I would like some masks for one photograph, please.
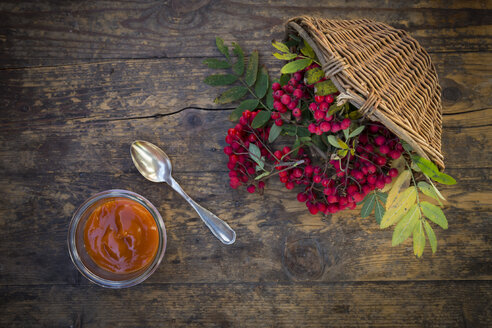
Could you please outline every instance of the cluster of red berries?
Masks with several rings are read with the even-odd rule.
[[[312,214],[323,213],[335,213],[347,208],[354,209],[358,202],[362,201],[367,194],[376,189],[381,189],[399,174],[398,170],[388,165],[390,160],[399,158],[403,150],[398,138],[382,125],[371,123],[364,134],[360,135],[353,155],[349,153],[343,158],[329,161],[334,171],[326,163],[323,167],[307,165],[301,173],[299,179],[313,181],[297,197],[298,201],[305,202],[308,209]]]
[[[282,87],[278,82],[272,84],[272,88],[274,101],[273,106],[275,110],[272,112],[271,117],[276,125],[281,126],[283,125],[283,121],[281,115],[285,113],[289,110],[292,112],[292,116],[299,120],[301,119],[302,113],[300,106],[300,99],[308,99],[311,97],[309,92],[307,91],[308,87],[303,83],[304,75],[304,71],[300,71],[293,74],[292,78],[287,82],[289,83]]]
[[[313,89],[314,84],[308,84],[304,76],[305,72],[311,69],[320,67],[314,63],[304,69],[293,74],[287,85],[282,86],[278,83],[273,83],[272,88],[274,101],[273,106],[275,110],[272,112],[271,117],[276,125],[281,126],[284,122],[281,115],[291,110],[292,115],[297,121],[301,121],[302,112],[300,105],[300,100],[312,100],[310,89]],[[321,135],[326,132],[330,132],[337,133],[338,131],[348,129],[352,120],[345,118],[339,119],[333,115],[328,115],[328,111],[338,93],[323,96],[317,95],[313,97],[315,101],[310,103],[308,108],[314,118],[315,122],[309,124],[308,129],[310,133]],[[326,80],[324,77],[318,83]]]
[[[309,124],[308,128],[309,132],[317,135],[321,135],[326,132],[338,133],[338,131],[347,129],[350,127],[351,121],[349,118],[344,118],[340,120],[334,115],[328,115],[328,111],[331,105],[334,101],[334,94],[330,94],[325,96],[315,96],[315,101],[309,105],[309,109],[313,115],[316,122]]]
[[[230,183],[230,187],[235,189],[243,184],[248,185],[247,192],[254,193],[258,189],[262,190],[266,184],[262,181],[255,181],[257,163],[249,156],[249,146],[251,142],[257,145],[260,150],[262,156],[269,160],[273,159],[272,155],[265,146],[268,139],[270,128],[266,128],[252,129],[251,124],[258,112],[253,112],[246,110],[242,115],[237,125],[233,128],[229,129],[225,140],[228,145],[224,149],[224,153],[229,156],[229,160],[227,166],[229,170]]]
[[[224,151],[229,157],[228,167],[231,187],[235,189],[244,184],[250,193],[263,190],[265,183],[254,179],[264,170],[258,170],[258,165],[249,152],[249,147],[252,142],[259,148],[263,161],[276,170],[281,182],[290,190],[297,185],[303,185],[305,190],[297,194],[298,201],[305,203],[310,213],[315,214],[321,212],[325,214],[338,212],[347,208],[352,209],[370,192],[376,189],[381,189],[399,174],[398,170],[390,167],[391,160],[397,159],[401,156],[403,149],[399,139],[384,126],[371,122],[366,123],[366,129],[355,140],[351,140],[349,147],[353,147],[317,166],[303,148],[293,149],[285,147],[281,150],[270,149],[267,142],[271,127],[252,129],[251,124],[258,112],[246,110],[235,127],[228,130]],[[285,123],[292,124],[301,124],[307,127],[309,133],[317,135],[330,134],[338,136],[338,132],[350,128],[352,120],[343,115],[329,111],[338,93],[331,94],[324,96],[314,95],[314,85],[306,84],[305,72],[319,66],[313,63],[304,70],[294,73],[286,84],[273,83],[272,88],[274,101],[271,116],[274,125],[281,126]]]

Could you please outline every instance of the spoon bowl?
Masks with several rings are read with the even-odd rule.
[[[130,152],[133,162],[140,173],[147,179],[153,182],[166,182],[186,200],[195,210],[203,221],[215,236],[223,243],[229,245],[234,243],[236,238],[236,234],[230,226],[211,212],[204,208],[189,197],[171,175],[172,171],[172,165],[170,160],[166,153],[161,149],[153,144],[146,141],[138,140],[133,142],[130,148]]]
[[[167,154],[158,147],[151,143],[139,140],[132,143],[130,151],[133,162],[140,173],[147,179],[153,182],[168,182],[172,172],[172,164]]]

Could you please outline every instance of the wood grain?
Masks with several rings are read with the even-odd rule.
[[[310,283],[295,283],[203,284],[147,284],[123,290],[106,290],[93,286],[60,286],[0,287],[3,302],[8,302],[18,313],[6,311],[0,318],[2,326],[15,325],[21,315],[27,325],[36,325],[41,322],[50,327],[74,326],[79,327],[173,326],[200,327],[359,327],[363,326],[396,327],[485,327],[490,324],[491,308],[490,284],[486,282],[465,282],[422,282],[314,284]]]
[[[76,4],[62,1],[2,1],[0,15],[0,40],[4,45],[0,53],[0,67],[17,67],[66,64],[84,61],[98,61],[110,59],[159,57],[157,58],[212,56],[218,54],[213,45],[213,36],[220,35],[227,41],[241,41],[249,49],[257,48],[263,52],[272,51],[266,41],[283,36],[283,23],[287,18],[302,14],[313,14],[331,18],[369,18],[382,21],[399,28],[407,29],[430,52],[449,52],[490,51],[492,43],[492,25],[490,5],[485,1],[375,1],[346,2],[341,0],[324,2],[313,0],[294,3],[287,1],[211,1],[207,0],[181,1],[146,1],[81,2]]]
[[[203,58],[179,59],[122,60],[93,64],[70,65],[54,67],[30,68],[0,71],[0,88],[5,91],[0,94],[0,105],[4,114],[0,119],[2,128],[19,123],[34,125],[43,125],[76,120],[80,122],[86,122],[90,120],[121,119],[166,115],[188,107],[207,108],[222,108],[212,102],[221,89],[207,86],[202,82],[204,78],[215,72],[202,64]],[[433,60],[437,68],[443,91],[444,115],[452,115],[453,125],[470,125],[469,118],[456,115],[465,112],[476,112],[473,117],[482,124],[490,122],[490,115],[486,114],[492,107],[492,84],[489,79],[492,72],[492,53],[480,53],[450,54],[433,54]],[[260,61],[266,64],[272,77],[277,77],[282,62],[273,58],[268,50],[260,53]]]

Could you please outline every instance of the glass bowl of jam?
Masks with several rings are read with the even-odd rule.
[[[108,190],[97,194],[89,198],[78,208],[73,216],[69,227],[68,238],[68,246],[71,259],[81,274],[91,281],[101,286],[109,288],[120,288],[131,287],[144,281],[155,271],[162,260],[165,252],[167,237],[164,223],[157,209],[145,198],[133,192],[124,190]]]

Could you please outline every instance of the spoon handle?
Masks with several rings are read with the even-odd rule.
[[[193,199],[187,195],[178,183],[171,177],[170,178],[169,185],[183,197],[187,200],[190,205],[194,208],[204,222],[214,235],[216,237],[223,243],[227,245],[233,244],[236,238],[236,234],[234,230],[225,222],[219,218],[214,214],[197,203]]]

